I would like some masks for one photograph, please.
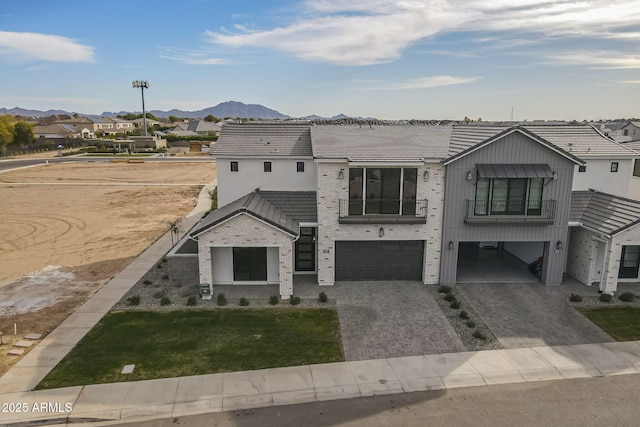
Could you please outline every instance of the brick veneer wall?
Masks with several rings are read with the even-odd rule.
[[[428,199],[427,224],[339,224],[339,199],[349,199],[348,188],[349,183],[348,174],[349,166],[347,162],[339,163],[320,163],[318,165],[318,188],[317,192],[318,208],[318,281],[320,285],[333,285],[335,276],[335,241],[348,240],[421,240],[425,242],[425,252],[423,266],[423,283],[428,284],[438,284],[439,275],[444,195],[444,167],[438,163],[418,167],[417,200]],[[429,180],[425,182],[423,176],[425,170],[429,170]],[[344,168],[344,179],[338,179],[339,170]],[[384,227],[384,237],[378,237],[378,229]]]
[[[595,233],[580,227],[570,227],[570,235],[567,259],[567,264],[566,269],[567,273],[583,283],[588,285],[592,283],[594,278],[596,257],[596,244],[593,239]]]
[[[212,267],[212,247],[232,247],[236,246],[265,247],[279,247],[279,276],[280,280],[279,287],[281,299],[288,299],[293,293],[293,237],[247,214],[242,213],[237,216],[217,226],[198,236],[198,244],[200,284],[207,284],[211,285],[213,276]]]

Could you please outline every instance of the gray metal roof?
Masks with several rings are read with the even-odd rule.
[[[640,201],[624,198],[592,190],[587,191],[576,191],[572,192],[570,211],[570,221],[579,223],[589,228],[611,236],[619,233],[639,223],[640,223]]]
[[[548,164],[476,164],[480,177],[493,178],[553,178],[553,173]]]
[[[210,213],[190,235],[196,236],[239,213],[243,212],[262,220],[292,235],[299,235],[299,222],[317,222],[317,205],[315,192],[255,191]]]
[[[347,158],[353,161],[404,161],[409,160],[416,161],[421,158],[438,159],[446,157],[452,128],[448,126],[402,125],[373,126],[363,125],[318,125],[311,129],[314,157],[321,159],[343,159]]]
[[[523,128],[567,152],[579,158],[586,160],[590,158],[612,158],[637,157],[637,153],[606,137],[592,126],[586,125],[531,125],[523,123],[518,126]],[[481,125],[456,125],[453,129],[449,151],[451,157],[508,129],[508,126]]]
[[[312,157],[310,130],[309,124],[254,124],[225,124],[222,128],[220,135],[211,154],[215,157],[240,157],[244,156],[271,157],[291,156],[300,157]]]

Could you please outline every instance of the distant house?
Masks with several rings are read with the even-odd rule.
[[[57,139],[78,138],[82,138],[83,129],[87,134],[91,132],[85,128],[79,130],[71,125],[55,124],[42,126],[38,125],[33,128],[35,138],[40,140],[45,139]]]
[[[132,131],[136,128],[134,122],[129,121],[117,118],[104,117],[103,120],[108,120],[114,124],[113,130],[116,133],[127,133]]]
[[[177,124],[174,128],[167,132],[180,136],[190,136],[199,135],[204,136],[213,133],[218,134],[222,128],[217,124],[209,122],[202,120],[190,120],[190,121],[182,123]]]

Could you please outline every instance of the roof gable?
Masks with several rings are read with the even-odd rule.
[[[570,211],[570,221],[577,222],[586,227],[611,236],[619,233],[640,223],[640,201],[625,198],[597,191],[591,189],[587,191],[578,191],[572,192]]]

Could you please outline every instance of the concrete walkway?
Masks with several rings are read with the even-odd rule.
[[[81,306],[6,373],[0,379],[0,394],[14,392],[25,392],[33,389],[91,329],[125,294],[140,278],[162,258],[171,247],[172,240],[171,231],[169,231],[148,248],[124,269],[93,295]],[[189,230],[211,206],[209,191],[216,187],[217,180],[205,186],[200,193],[196,207],[182,222],[182,230]]]
[[[31,392],[0,394],[2,404],[18,404],[25,412],[12,411],[0,413],[0,423],[26,425],[46,420],[51,423],[101,421],[130,421],[144,419],[175,417],[198,414],[386,394],[500,384],[631,374],[640,374],[640,341],[612,343],[465,352],[324,364],[124,383],[91,385]]]

